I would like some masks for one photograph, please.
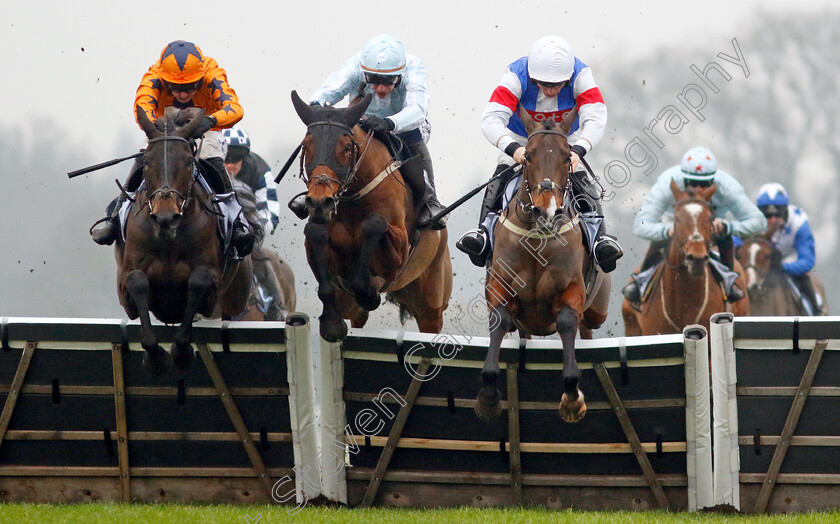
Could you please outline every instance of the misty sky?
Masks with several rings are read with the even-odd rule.
[[[253,148],[277,168],[303,136],[304,128],[293,111],[288,94],[294,88],[305,98],[371,36],[385,31],[403,40],[408,52],[423,59],[430,78],[432,138],[428,146],[433,156],[441,200],[448,203],[490,176],[497,152],[480,133],[480,113],[508,63],[527,53],[534,39],[556,33],[570,41],[578,57],[591,66],[597,82],[599,71],[664,48],[709,49],[705,55],[687,54],[686,65],[712,58],[750,25],[756,9],[772,12],[814,11],[831,8],[836,2],[812,0],[794,3],[778,0],[732,2],[717,0],[695,3],[643,1],[635,2],[482,1],[478,2],[372,2],[366,7],[346,2],[203,2],[195,4],[149,1],[137,4],[80,0],[64,4],[37,1],[5,3],[0,28],[0,54],[6,77],[2,125],[25,150],[36,142],[33,121],[55,127],[36,131],[56,138],[63,149],[76,151],[77,165],[52,165],[46,170],[1,173],[0,218],[4,226],[4,246],[0,261],[3,278],[16,284],[31,277],[47,287],[31,284],[0,295],[0,316],[73,316],[125,316],[115,299],[113,250],[93,245],[86,230],[116,191],[113,178],[125,178],[129,164],[68,181],[66,171],[136,152],[145,137],[133,121],[132,106],[139,79],[170,40],[191,40],[224,68],[246,111],[242,126],[251,134]],[[300,252],[281,256],[302,262],[302,228],[294,225],[271,237],[272,244],[296,247]],[[450,228],[450,244],[457,272],[469,262],[454,249],[454,239],[472,224],[477,203],[472,201],[464,217],[452,217],[464,227]],[[298,180],[283,180],[280,205],[304,187]],[[292,264],[299,278],[313,290],[308,267]],[[618,93],[604,93],[610,112],[621,110]],[[62,260],[88,260],[90,265],[62,268]],[[57,229],[62,231],[61,246],[44,242]],[[304,304],[313,317],[321,311],[304,297]],[[622,132],[609,126],[605,141]],[[660,78],[670,78],[674,71],[659,71]],[[665,164],[678,162],[678,153]]]

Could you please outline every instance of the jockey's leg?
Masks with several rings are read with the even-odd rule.
[[[456,247],[463,252],[468,254],[473,264],[479,267],[485,267],[490,251],[489,233],[485,228],[483,223],[490,212],[498,212],[501,207],[502,195],[508,182],[515,174],[511,168],[508,173],[492,181],[487,185],[480,211],[478,228],[467,232],[456,242]],[[509,168],[508,164],[498,164],[493,176],[496,176]]]
[[[203,137],[201,149],[199,155],[199,166],[211,188],[218,193],[228,193],[233,191],[230,177],[224,165],[220,144],[225,140],[218,131],[208,131]],[[236,218],[233,225],[232,242],[237,251],[239,257],[247,256],[253,250],[255,239],[254,233],[241,216]]]
[[[606,274],[615,269],[617,260],[623,256],[623,252],[615,237],[607,235],[600,203],[600,195],[590,177],[586,171],[575,171],[571,176],[573,181],[572,188],[576,207],[580,214],[580,219],[586,225],[583,229],[591,256]]]
[[[263,252],[262,247],[256,246],[252,253],[252,261],[254,273],[260,286],[262,286],[271,298],[271,302],[265,314],[265,320],[284,320],[288,312],[285,310],[283,296],[278,278],[273,268],[269,259]]]
[[[647,284],[653,273],[652,269],[662,261],[664,257],[664,251],[670,243],[670,239],[664,239],[651,241],[641,265],[639,272],[631,275],[631,282],[622,289],[622,294],[634,308],[638,309],[642,300],[642,289],[646,288]]]
[[[96,221],[90,229],[89,232],[95,243],[102,245],[111,245],[120,236],[119,227],[119,211],[123,203],[126,199],[122,192],[118,197],[110,202],[106,209],[106,216]],[[139,158],[134,161],[125,184],[125,189],[130,192],[135,192],[143,181],[142,172],[143,165]]]
[[[446,225],[445,217],[432,222],[429,220],[444,209],[438,201],[434,183],[434,175],[431,156],[424,141],[420,141],[412,144],[407,143],[412,156],[420,156],[422,161],[413,165],[409,164],[406,170],[400,170],[415,195],[422,195],[420,199],[420,206],[417,212],[416,226],[420,228],[443,229]]]
[[[798,287],[804,299],[808,301],[811,311],[815,317],[822,314],[822,306],[819,302],[811,279],[808,273],[804,274],[795,276],[792,275],[792,278]]]
[[[731,234],[720,234],[715,239],[720,255],[720,261],[729,271],[734,272],[734,265],[735,259],[734,250],[734,246]],[[731,303],[739,301],[745,297],[744,291],[733,281],[726,291],[726,300]],[[714,270],[712,274],[717,274]]]

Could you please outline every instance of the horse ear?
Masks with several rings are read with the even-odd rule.
[[[681,190],[675,180],[672,178],[670,185],[670,188],[675,199],[675,201],[679,201],[684,198],[686,193]]]
[[[204,115],[204,110],[198,109],[191,118],[187,124],[177,130],[175,134],[182,137],[187,138],[192,137],[196,129],[201,126]],[[185,116],[191,116],[190,113],[186,113]]]
[[[349,107],[342,112],[342,119],[344,123],[350,127],[354,127],[365,112],[372,100],[372,94],[368,93],[368,94],[351,107]]]
[[[716,193],[717,187],[715,183],[713,183],[707,188],[703,188],[698,191],[698,193],[705,201],[710,202],[713,195]]]
[[[578,115],[577,106],[568,111],[565,115],[559,125],[560,129],[564,134],[568,136],[571,130],[573,124]]]
[[[163,132],[159,130],[149,118],[145,111],[138,105],[136,108],[136,113],[137,121],[141,128],[146,134],[148,139],[163,135]]]
[[[301,99],[295,90],[292,90],[291,94],[291,98],[296,112],[304,124],[308,126],[311,123],[315,121],[315,110]]]
[[[525,127],[526,131],[529,136],[536,130],[538,124],[527,112],[524,107],[520,103],[518,113]]]

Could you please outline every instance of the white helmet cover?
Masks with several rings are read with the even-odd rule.
[[[528,59],[528,74],[533,80],[551,83],[557,83],[566,81],[570,79],[574,71],[575,58],[570,44],[563,38],[550,35],[540,39],[532,45]]]
[[[363,71],[376,74],[385,75],[401,75],[404,71],[406,67],[406,56],[404,47],[402,42],[387,34],[383,34],[371,38],[365,45],[362,51],[361,62],[361,67]]]
[[[707,147],[695,147],[688,150],[683,156],[680,165],[684,178],[703,181],[712,179],[717,171],[717,163],[714,155]]]

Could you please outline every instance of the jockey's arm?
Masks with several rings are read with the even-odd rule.
[[[333,105],[339,102],[346,96],[356,87],[362,83],[362,75],[360,65],[360,53],[350,58],[343,64],[339,70],[331,74],[323,84],[309,98],[310,103],[316,102],[322,105]]]
[[[586,67],[576,76],[573,88],[573,92],[578,113],[579,128],[571,138],[572,145],[579,145],[588,153],[603,137],[606,127],[608,115],[606,106],[599,88],[595,81],[590,68]]]
[[[244,115],[244,111],[234,90],[229,86],[225,70],[217,66],[213,67],[215,60],[209,63],[210,67],[207,74],[212,79],[207,87],[203,87],[203,89],[210,89],[213,94],[215,111],[206,110],[207,115],[216,118],[216,123],[215,129],[227,128],[232,126],[241,120]]]
[[[801,225],[796,234],[794,242],[794,247],[797,253],[798,257],[796,261],[783,263],[783,269],[785,273],[795,276],[802,275],[813,269],[815,262],[815,244],[813,235],[811,231],[809,223],[807,222]]]
[[[670,170],[666,170],[657,180],[649,192],[640,210],[635,217],[633,225],[633,231],[636,236],[650,241],[661,240],[668,238],[670,225],[662,223],[662,217],[669,206],[673,205],[674,198],[670,188],[670,184],[672,177]]]
[[[767,229],[767,220],[758,208],[747,196],[743,187],[728,174],[719,170],[716,179],[718,191],[723,201],[720,212],[724,213],[728,210],[735,219],[729,220],[731,228],[731,234],[744,238],[761,234]]]
[[[262,178],[265,180],[266,186],[266,200],[269,217],[268,223],[264,225],[266,233],[273,233],[279,223],[279,217],[280,207],[277,195],[276,184],[274,181],[274,175],[269,167],[265,172]]]

